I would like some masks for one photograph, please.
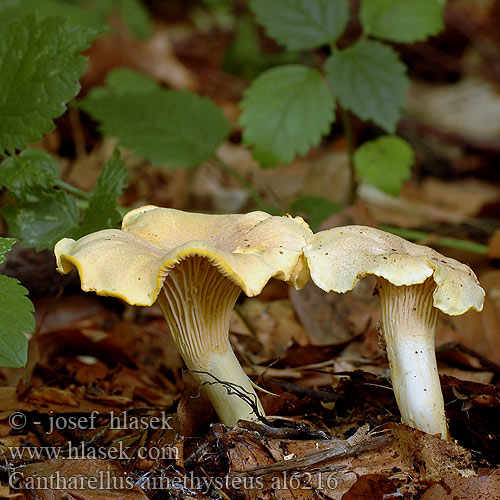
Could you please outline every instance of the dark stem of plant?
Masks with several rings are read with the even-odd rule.
[[[357,190],[357,184],[356,175],[354,167],[354,140],[352,131],[351,120],[348,112],[339,104],[339,110],[343,128],[346,139],[347,145],[347,150],[349,159],[350,179],[350,189],[348,202],[349,206],[353,204],[356,198]]]

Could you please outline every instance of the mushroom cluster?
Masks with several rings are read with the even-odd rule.
[[[242,215],[212,215],[188,213],[172,209],[145,206],[128,212],[124,217],[121,230],[109,229],[87,235],[77,241],[67,238],[58,242],[55,248],[58,272],[66,274],[76,267],[79,273],[83,290],[120,298],[132,305],[149,306],[158,300],[176,345],[187,366],[210,399],[221,421],[228,425],[235,425],[239,419],[252,419],[264,414],[251,382],[236,359],[228,340],[230,314],[241,291],[250,296],[258,295],[271,277],[286,281],[296,288],[302,287],[309,277],[302,250],[311,232],[307,224],[300,218],[272,216],[263,212],[254,212]]]
[[[399,237],[370,227],[354,226],[339,227],[313,234],[302,218],[272,216],[263,212],[223,215],[196,214],[152,206],[146,206],[131,211],[124,217],[121,230],[102,230],[79,239],[62,239],[55,247],[58,271],[64,275],[76,267],[79,273],[83,290],[118,297],[133,305],[149,306],[158,301],[177,347],[187,366],[210,399],[222,423],[233,426],[241,419],[253,419],[265,415],[251,383],[232,351],[228,338],[230,315],[241,290],[248,296],[258,295],[270,278],[280,279],[300,290],[310,277],[323,291],[344,293],[353,289],[357,281],[367,275],[376,275],[381,307],[381,328],[385,341],[395,395],[404,423],[429,433],[449,437],[435,355],[434,342],[438,310],[451,315],[463,314],[470,309],[481,310],[485,294],[470,268],[427,247],[411,243]]]
[[[401,414],[403,423],[432,434],[441,434],[442,439],[449,439],[449,434],[444,409],[444,404],[437,367],[434,344],[438,309],[449,315],[460,315],[471,309],[481,311],[485,294],[471,268],[457,261],[444,256],[430,248],[412,243],[392,234],[371,227],[357,226],[347,226],[326,230],[315,234],[310,240],[304,251],[313,281],[323,290],[343,293],[353,289],[357,281],[367,275],[376,275],[381,307],[381,327],[385,342],[394,392]]]

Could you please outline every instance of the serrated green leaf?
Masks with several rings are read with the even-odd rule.
[[[155,92],[121,95],[98,95],[92,94],[80,102],[80,106],[101,124],[100,128],[103,133],[120,138],[120,144],[134,151],[137,155],[150,160],[153,164],[187,168],[195,166],[211,157],[217,148],[229,135],[230,127],[220,108],[210,99],[185,91],[160,90]]]
[[[86,29],[93,29],[96,37],[104,31],[104,24],[106,23],[107,13],[94,9],[83,8],[80,4],[71,3],[60,0],[2,0],[0,3],[0,29],[25,16],[36,12],[40,19],[53,16],[57,16],[66,19],[69,24]]]
[[[57,191],[34,203],[20,203],[8,205],[2,209],[2,214],[9,225],[9,231],[14,237],[22,239],[24,247],[33,247],[38,251],[53,247],[55,243],[63,237],[73,233],[78,227],[80,213],[73,197],[62,191]]]
[[[389,132],[394,132],[403,107],[406,101],[406,92],[409,82],[405,73],[406,68],[392,48],[378,41],[362,40],[344,49],[333,53],[325,63],[325,69],[336,96],[344,108],[352,111],[363,120],[371,120]]]
[[[118,4],[120,12],[124,20],[134,35],[139,38],[146,38],[152,35],[153,31],[153,27],[151,18],[149,12],[140,0],[118,0]]]
[[[102,89],[105,93],[102,95],[120,95],[138,93],[146,93],[160,90],[160,86],[157,82],[140,72],[127,68],[118,68],[108,73],[106,80],[106,88]]]
[[[355,151],[354,158],[354,164],[357,174],[361,180],[378,188],[389,194],[396,196],[399,194],[404,181],[410,177],[411,173],[411,167],[414,162],[414,153],[410,144],[402,138],[395,136],[383,136],[375,140],[366,142]]]
[[[5,254],[9,252],[17,241],[16,239],[12,238],[10,238],[0,237],[0,264],[4,263],[6,259]]]
[[[240,104],[244,110],[239,123],[244,127],[243,134],[244,143],[253,147],[254,158],[264,167],[274,167],[280,162],[288,163],[293,160],[296,154],[306,155],[312,145],[317,145],[323,135],[327,133],[334,118],[334,99],[326,83],[317,70],[300,65],[286,65],[269,70],[261,74],[244,93],[244,98]]]
[[[127,185],[128,174],[126,165],[120,157],[119,152],[115,151],[113,155],[107,162],[98,180],[96,189],[91,193],[88,205],[83,214],[82,226],[76,232],[75,238],[79,238],[87,234],[103,229],[111,228],[115,227],[122,218],[120,213],[117,208],[116,200],[123,192]]]
[[[290,50],[303,50],[310,49],[335,42],[344,30],[349,17],[349,7],[346,0],[251,0],[250,7],[256,15],[257,21],[265,28],[267,35],[283,44]]]
[[[341,206],[338,204],[321,197],[306,195],[294,201],[290,207],[292,213],[303,216],[308,222],[312,230],[316,231],[325,220],[332,215],[340,211]]]
[[[407,43],[424,40],[430,36],[439,33],[443,28],[443,6],[439,0],[363,0],[361,4],[360,15],[361,24],[365,33],[372,36],[396,42],[403,42]]]
[[[26,143],[40,140],[43,133],[53,129],[53,120],[65,111],[67,102],[77,94],[80,87],[78,80],[85,68],[86,58],[78,54],[88,46],[94,34],[87,30],[67,25],[61,18],[47,18],[38,22],[34,16],[28,16],[10,24],[0,37],[0,155],[25,147]]]
[[[0,275],[0,366],[9,367],[24,367],[27,361],[27,354],[28,342],[25,333],[32,333],[35,327],[35,320],[33,314],[34,308],[32,303],[26,296],[28,292],[16,279]]]
[[[52,191],[60,176],[60,171],[57,161],[48,153],[39,149],[26,149],[18,155],[7,158],[0,163],[0,187],[4,187],[8,189],[20,199],[25,202],[36,202],[46,196],[47,191]]]

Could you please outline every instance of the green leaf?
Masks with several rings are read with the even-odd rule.
[[[265,63],[263,55],[260,48],[259,34],[253,21],[249,15],[244,15],[238,22],[236,32],[232,43],[225,57],[223,65],[223,70],[229,73],[236,74],[248,79],[253,79],[260,71]]]
[[[265,28],[267,35],[286,46],[290,50],[303,50],[310,49],[335,42],[344,30],[349,18],[349,8],[347,0],[251,0],[250,7],[256,15],[257,21]]]
[[[22,239],[24,247],[33,247],[38,251],[53,247],[56,242],[76,230],[79,222],[80,213],[73,197],[62,191],[53,191],[55,192],[34,203],[20,203],[7,205],[2,209],[2,214],[9,225],[9,231],[14,237]]]
[[[243,134],[244,143],[253,147],[253,156],[263,167],[274,167],[280,162],[288,163],[293,160],[296,154],[305,155],[311,147],[319,143],[323,135],[327,133],[334,118],[334,99],[326,83],[317,70],[300,65],[287,65],[271,69],[261,74],[244,93],[244,98],[240,104],[244,110],[239,123],[244,127]]]
[[[86,29],[90,29],[94,31],[96,37],[104,31],[104,26],[108,14],[96,9],[85,8],[78,4],[68,2],[61,0],[3,0],[0,4],[0,29],[25,16],[36,12],[40,19],[56,16],[65,18],[69,24]]]
[[[11,367],[21,367],[25,366],[27,359],[28,341],[25,334],[33,332],[35,325],[35,320],[33,314],[34,308],[32,303],[26,296],[28,292],[16,279],[0,275],[0,366]]]
[[[88,205],[83,214],[83,221],[81,226],[74,237],[79,238],[89,233],[104,229],[115,227],[122,217],[118,210],[116,200],[123,192],[127,185],[128,174],[126,165],[120,157],[119,153],[116,149],[114,154],[107,162],[98,180],[96,189],[91,193]]]
[[[15,149],[23,149],[27,143],[40,140],[43,133],[53,129],[53,119],[61,115],[66,109],[66,103],[76,95],[80,88],[78,80],[85,68],[86,58],[78,54],[87,47],[95,32],[69,26],[59,18],[47,18],[38,22],[34,16],[28,16],[12,23],[2,32],[0,38],[0,156],[6,152],[13,153]]]
[[[423,40],[440,32],[443,28],[443,6],[439,0],[362,0],[360,12],[360,18],[363,29],[366,34],[376,37],[396,42],[404,42],[408,43]]]
[[[154,80],[142,73],[128,68],[117,68],[107,75],[106,80],[107,88],[102,89],[104,95],[112,94],[115,95],[121,95],[133,93],[146,93],[155,91],[160,89],[160,85]]]
[[[0,187],[4,187],[8,189],[24,202],[35,202],[39,201],[46,196],[47,191],[51,191],[59,180],[60,172],[57,161],[48,153],[39,149],[27,149],[16,156],[9,157],[0,163]]]
[[[397,196],[401,189],[403,182],[409,178],[411,174],[411,167],[414,162],[414,152],[410,144],[402,138],[395,136],[383,136],[375,140],[366,142],[355,151],[354,158],[354,165],[359,178],[365,182],[374,186],[392,195]]]
[[[306,195],[294,201],[290,207],[292,213],[303,216],[308,222],[312,230],[316,231],[325,220],[335,213],[339,212],[342,207],[338,204],[321,197]]]
[[[409,82],[405,73],[406,68],[397,55],[389,46],[377,41],[362,40],[344,49],[333,53],[325,63],[325,69],[336,96],[344,108],[351,110],[359,117],[364,120],[371,120],[390,133],[394,132],[403,107],[406,101],[406,92]]]
[[[8,238],[0,237],[0,264],[4,263],[6,259],[4,255],[10,251],[17,240],[13,238]]]
[[[149,12],[140,0],[118,0],[118,4],[120,12],[124,20],[134,35],[139,38],[147,38],[151,36],[153,32],[153,27],[151,18]]]
[[[149,159],[152,163],[158,165],[167,164],[171,167],[193,167],[211,157],[217,148],[229,135],[230,126],[221,109],[211,100],[186,91],[158,90],[159,91],[119,95],[107,95],[91,93],[88,97],[80,102],[80,106],[94,118],[101,123],[100,130],[105,134],[119,138],[121,145],[133,150],[138,156]]]

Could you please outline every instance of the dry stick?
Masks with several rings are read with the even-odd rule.
[[[366,451],[371,451],[379,448],[387,444],[393,440],[393,436],[391,430],[385,430],[381,432],[373,432],[368,435],[358,443],[353,440],[356,436],[356,434],[350,438],[351,442],[348,440],[337,443],[335,441],[336,446],[322,451],[293,459],[277,462],[267,466],[257,467],[246,470],[235,470],[231,473],[238,476],[251,475],[264,475],[286,471],[292,469],[300,469],[321,464],[322,462],[344,458],[360,454]]]

